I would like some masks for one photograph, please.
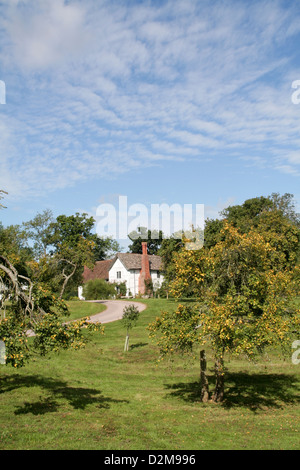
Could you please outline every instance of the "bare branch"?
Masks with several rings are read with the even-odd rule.
[[[34,315],[35,305],[32,296],[33,284],[31,280],[27,277],[18,274],[16,269],[8,259],[4,256],[0,254],[0,269],[6,274],[9,281],[16,297],[20,299],[24,302],[25,306],[24,313],[24,317],[29,316],[31,322],[34,323],[35,319]],[[22,286],[21,280],[25,280],[27,284],[28,290],[28,295],[24,290]],[[44,315],[45,313],[43,309],[37,306],[37,310],[39,314]],[[2,282],[5,287],[5,282],[2,277]]]
[[[59,297],[59,299],[62,299],[63,294],[66,286],[69,280],[74,274],[77,268],[77,264],[74,263],[66,259],[61,259],[57,262],[65,262],[73,267],[73,269],[70,274],[67,275],[65,272],[65,266],[63,269],[62,274],[64,278],[64,280]]]

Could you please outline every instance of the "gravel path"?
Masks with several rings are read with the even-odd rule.
[[[105,304],[106,309],[100,313],[90,316],[89,322],[95,323],[99,322],[102,324],[112,322],[121,319],[123,315],[123,310],[125,306],[134,305],[138,308],[141,313],[146,307],[146,305],[139,302],[134,301],[112,300],[102,300],[98,301],[86,301],[91,302]],[[26,333],[28,337],[36,336],[32,330],[28,330]]]
[[[115,321],[121,319],[123,315],[123,310],[125,306],[133,305],[137,307],[141,313],[146,307],[146,305],[139,302],[134,301],[114,300],[104,300],[100,301],[88,301],[92,302],[104,304],[107,308],[103,311],[101,313],[90,316],[90,322],[96,322],[107,323]]]

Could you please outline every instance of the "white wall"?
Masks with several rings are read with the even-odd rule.
[[[151,277],[153,285],[154,291],[161,287],[162,283],[164,279],[164,277],[160,272],[160,275],[158,275],[157,271],[151,271]]]
[[[121,283],[125,282],[127,291],[126,296],[129,292],[129,290],[134,297],[138,292],[138,282],[139,270],[132,270],[128,271],[119,259],[117,259],[111,268],[109,272],[109,282],[116,283]],[[121,272],[121,276],[119,279],[117,276],[117,272]]]
[[[129,295],[129,291],[133,296],[138,295],[139,291],[139,280],[140,270],[129,270],[129,272],[118,258],[111,268],[109,272],[109,282],[113,282],[120,283],[126,282],[127,294],[125,295]],[[154,288],[160,287],[164,279],[162,275],[157,276],[157,271],[151,271],[151,276]],[[117,278],[117,271],[121,272],[121,278]]]
[[[140,270],[132,270],[128,271],[119,259],[117,259],[111,268],[109,272],[109,282],[114,283],[121,283],[126,282],[127,296],[131,293],[134,297],[139,294],[139,280]],[[164,279],[162,273],[158,278],[157,271],[151,271],[151,276],[154,288],[154,291],[161,286]],[[83,293],[83,289],[81,285],[78,288],[78,298],[84,300]],[[121,272],[121,278],[117,278],[117,271]]]

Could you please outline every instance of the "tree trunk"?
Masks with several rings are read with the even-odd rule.
[[[201,401],[206,403],[209,399],[209,388],[208,381],[206,375],[206,357],[205,350],[201,350],[200,353],[200,389]]]
[[[129,349],[129,332],[127,329],[127,334],[126,336],[124,348],[124,352],[128,351]]]
[[[221,357],[216,358],[215,365],[215,374],[216,380],[214,393],[212,398],[214,402],[219,402],[223,401],[224,397],[224,378],[225,372],[223,356],[219,356]]]
[[[69,280],[74,274],[77,268],[77,265],[65,259],[63,259],[59,261],[61,261],[65,262],[72,266],[73,268],[72,272],[69,275],[65,274],[65,268],[63,268],[63,270],[62,274],[64,278],[64,280],[59,297],[59,299],[62,299],[64,292],[64,291]]]

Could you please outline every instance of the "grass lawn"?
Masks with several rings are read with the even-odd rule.
[[[68,305],[70,315],[63,318],[67,321],[77,320],[85,316],[91,316],[99,313],[105,310],[106,308],[105,304],[100,303],[86,302],[78,301],[74,300],[76,301],[66,301],[67,307]]]
[[[126,332],[119,321],[105,325],[105,335],[94,333],[85,349],[77,351],[65,351],[42,358],[38,357],[24,368],[17,370],[0,365],[0,449],[67,449],[146,450],[251,449],[299,449],[300,417],[299,389],[300,385],[300,365],[293,365],[290,358],[283,360],[274,352],[256,364],[251,364],[242,359],[227,360],[226,399],[223,404],[201,403],[198,396],[199,374],[198,359],[189,362],[180,358],[171,365],[165,361],[157,363],[158,353],[156,346],[149,340],[146,326],[158,316],[161,310],[176,307],[173,301],[153,299],[145,301],[149,307],[142,312],[137,326],[132,330],[130,338],[130,351],[123,353]],[[93,314],[85,312],[94,304],[74,302],[77,313],[83,311],[83,316]],[[208,351],[208,368],[212,368],[213,364]],[[210,378],[213,384],[213,371],[209,370]]]

